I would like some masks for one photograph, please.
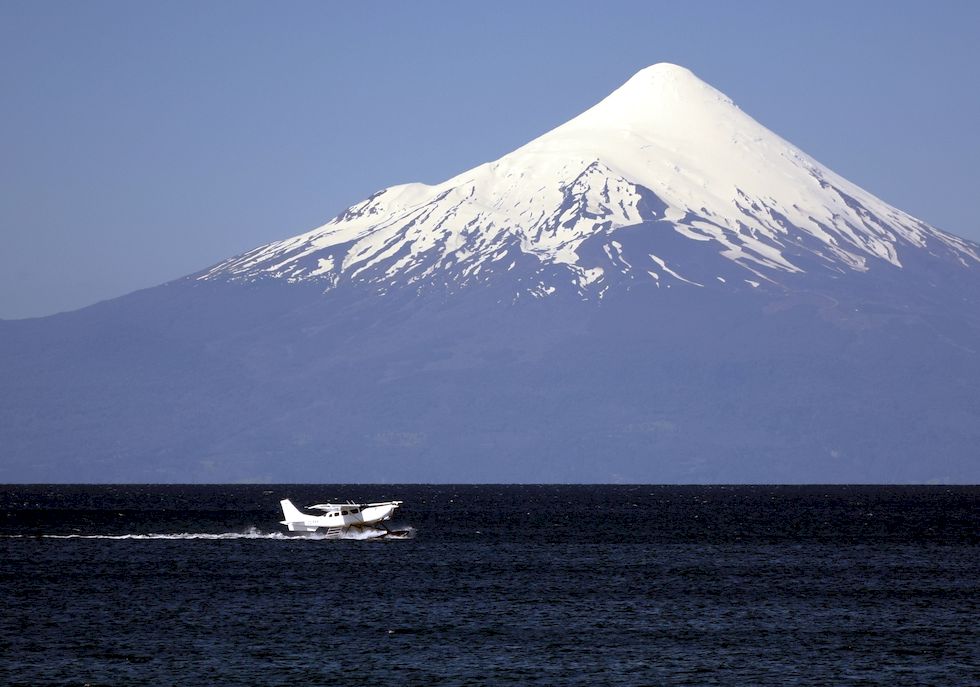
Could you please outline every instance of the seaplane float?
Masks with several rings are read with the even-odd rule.
[[[289,499],[282,499],[280,503],[284,518],[281,524],[286,525],[289,534],[313,536],[326,539],[408,539],[414,536],[414,528],[391,529],[387,523],[403,501],[393,501],[361,504],[350,502],[342,504],[325,503],[306,506],[310,510],[320,511],[319,515],[301,512]]]

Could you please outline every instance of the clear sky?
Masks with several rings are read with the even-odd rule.
[[[681,64],[731,97],[746,112],[853,182],[938,227],[980,241],[980,2],[627,2],[623,1],[421,2],[70,2],[0,0],[0,319],[36,316],[79,307],[179,277],[255,246],[309,230],[380,188],[412,180],[433,183],[503,154],[574,116],[608,94],[643,66],[663,61]]]

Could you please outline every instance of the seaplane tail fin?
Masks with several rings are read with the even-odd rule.
[[[283,524],[288,524],[292,522],[300,522],[305,520],[306,516],[294,506],[289,499],[284,499],[279,502],[283,511],[284,519]]]

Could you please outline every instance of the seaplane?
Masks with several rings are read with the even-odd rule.
[[[367,539],[380,538],[403,539],[411,538],[415,532],[412,528],[392,529],[388,527],[387,522],[403,501],[392,501],[362,504],[350,502],[342,504],[325,503],[306,506],[310,510],[320,511],[319,515],[301,512],[289,499],[282,499],[280,503],[284,518],[281,524],[286,526],[289,533],[300,535],[314,535],[320,538],[331,539],[349,538],[354,539]]]

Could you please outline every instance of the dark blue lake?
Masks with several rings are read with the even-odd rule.
[[[0,685],[318,685],[336,682],[437,685],[964,685],[977,683],[980,660],[980,487],[773,486],[314,486],[7,486],[0,488]],[[417,537],[406,541],[331,541],[282,538],[278,500],[288,497],[300,506],[327,501],[404,499],[394,523],[415,526]]]

